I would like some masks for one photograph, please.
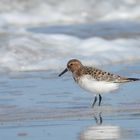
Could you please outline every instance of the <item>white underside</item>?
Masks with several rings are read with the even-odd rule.
[[[118,89],[119,88],[119,84],[118,83],[114,83],[103,81],[98,81],[94,79],[94,78],[89,75],[84,75],[86,76],[82,76],[78,82],[79,86],[84,89],[94,94],[99,94],[108,93]]]

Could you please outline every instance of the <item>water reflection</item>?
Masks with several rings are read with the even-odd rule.
[[[96,124],[97,124],[101,125],[103,121],[102,117],[102,113],[100,112],[97,117],[95,113],[94,116],[94,117]]]
[[[102,113],[98,113],[100,114],[94,114],[94,118],[96,123],[95,125],[92,125],[86,128],[81,132],[80,136],[80,140],[111,140],[118,139],[122,138],[124,133],[123,131],[124,131],[120,126],[108,124],[103,124]]]

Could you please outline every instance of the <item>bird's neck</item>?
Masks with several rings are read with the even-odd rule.
[[[84,72],[83,68],[81,68],[76,70],[72,73],[73,75],[73,77],[76,82],[77,82],[84,73]]]

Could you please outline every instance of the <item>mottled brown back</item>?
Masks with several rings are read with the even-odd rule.
[[[132,78],[122,77],[118,75],[113,74],[108,72],[103,71],[99,69],[91,67],[84,67],[84,69],[83,73],[85,74],[89,74],[93,76],[94,78],[95,79],[99,81],[104,81],[117,83],[121,83],[133,81],[140,80],[136,78]]]

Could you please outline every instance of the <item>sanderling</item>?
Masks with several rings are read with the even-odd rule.
[[[58,75],[60,76],[67,72],[67,71],[71,71],[74,79],[77,84],[82,88],[96,95],[95,96],[92,106],[93,108],[97,100],[98,95],[99,96],[99,100],[98,104],[100,107],[102,99],[102,98],[101,94],[111,92],[118,89],[120,84],[122,83],[134,81],[140,80],[140,79],[136,78],[129,78],[117,75],[107,72],[101,70],[97,68],[93,67],[84,66],[80,61],[76,59],[71,59],[67,64],[67,68],[61,73]]]

